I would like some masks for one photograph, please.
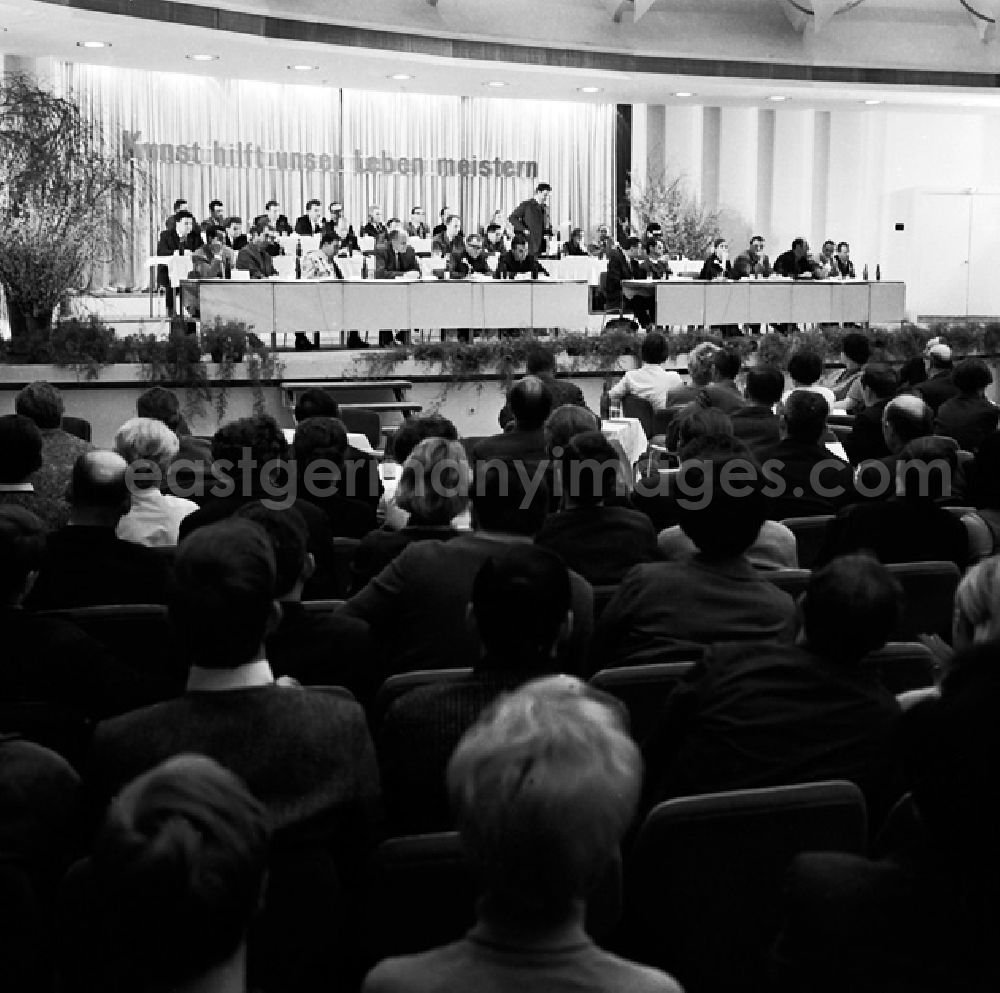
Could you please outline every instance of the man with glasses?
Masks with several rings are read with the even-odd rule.
[[[446,269],[451,279],[465,278],[473,274],[485,276],[491,276],[481,236],[477,234],[470,234],[465,241],[464,246],[448,256],[446,263]]]
[[[759,235],[755,235],[750,242],[749,248],[737,257],[734,264],[734,271],[737,278],[768,278],[771,274],[771,265],[768,256],[764,253],[765,239]]]
[[[277,242],[277,232],[266,218],[258,218],[250,232],[250,242],[238,253],[236,265],[237,270],[248,270],[252,279],[271,278],[277,274],[271,255],[268,249]]]

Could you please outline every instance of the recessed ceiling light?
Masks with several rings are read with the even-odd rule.
[[[100,41],[83,41],[76,43],[78,47],[92,49],[111,48],[111,43]]]
[[[207,62],[216,61],[220,58],[218,55],[206,54],[186,54],[186,59],[197,62]]]
[[[506,82],[502,81],[495,80],[493,81],[488,81],[485,85],[492,88],[500,88],[504,87],[508,85]]]
[[[879,105],[883,103],[883,101],[879,99],[867,99],[862,102],[867,106],[874,106]]]
[[[413,77],[411,74],[403,73],[396,73],[387,78],[394,80],[399,81],[407,81],[413,79]]]
[[[672,94],[678,98],[687,98],[695,95],[691,92],[687,91],[679,91]]]
[[[579,91],[585,93],[591,94],[595,93],[600,92],[601,88],[596,86],[582,86],[584,87],[579,87]]]
[[[768,99],[773,102],[782,102],[787,101],[788,97],[781,95],[771,95]]]
[[[299,64],[294,64],[287,67],[290,70],[301,72],[316,71],[319,67],[315,65]]]

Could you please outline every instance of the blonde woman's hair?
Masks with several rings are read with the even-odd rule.
[[[408,512],[415,520],[427,525],[445,525],[465,510],[468,505],[471,475],[464,448],[459,442],[438,438],[427,438],[419,443],[404,462],[396,494],[396,503],[399,508]]]

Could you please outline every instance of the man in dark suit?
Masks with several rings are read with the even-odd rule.
[[[689,676],[668,699],[656,731],[644,745],[649,805],[679,796],[835,779],[853,780],[863,791],[877,826],[904,789],[894,738],[900,711],[894,695],[881,684],[875,670],[862,663],[867,655],[883,646],[897,626],[902,590],[886,568],[868,556],[856,555],[838,560],[812,576],[801,606],[805,639],[802,645],[713,644]]]
[[[454,214],[447,215],[443,230],[436,229],[433,237],[431,251],[448,259],[451,255],[459,253],[464,250],[464,241],[461,231],[461,218]]]
[[[587,408],[581,388],[569,379],[557,379],[555,375],[556,366],[554,354],[546,348],[537,347],[530,349],[526,357],[526,375],[539,378],[552,396],[551,411],[567,404]],[[515,423],[515,417],[508,399],[499,413],[498,420],[504,431]]]
[[[959,391],[953,381],[952,349],[936,338],[929,341],[924,351],[924,360],[928,378],[914,389],[915,393],[936,413],[941,404],[957,395]]]
[[[810,246],[804,238],[798,237],[793,240],[790,250],[781,254],[774,260],[773,273],[780,276],[798,279],[807,279],[820,278],[818,274],[819,270],[817,265],[810,255]]]
[[[377,246],[380,241],[385,241],[387,236],[387,229],[385,224],[382,220],[382,211],[380,206],[376,205],[370,205],[368,213],[368,220],[361,230],[361,235],[375,239]]]
[[[237,216],[230,216],[225,222],[226,242],[227,246],[237,253],[248,244],[248,236],[243,233],[243,221],[241,217]]]
[[[413,248],[408,245],[408,238],[405,230],[395,229],[389,234],[387,239],[375,250],[376,266],[376,278],[380,279],[397,277],[410,273],[420,274],[420,266]]]
[[[511,250],[499,256],[495,277],[499,279],[512,279],[519,275],[530,274],[534,279],[541,275],[549,276],[547,271],[528,250],[528,244],[523,236],[515,235],[511,242]]]
[[[985,438],[996,430],[1000,411],[995,404],[985,398],[985,390],[993,381],[992,374],[984,361],[977,358],[968,358],[959,363],[953,374],[953,383],[958,392],[956,396],[943,402],[938,409],[935,421],[935,433],[953,438],[964,451],[975,452]]]
[[[530,544],[544,521],[548,508],[548,490],[542,481],[525,473],[520,465],[499,458],[479,468],[472,495],[474,531],[443,541],[424,541],[410,545],[346,603],[344,611],[367,622],[378,647],[384,655],[390,673],[430,668],[458,668],[473,665],[482,653],[478,638],[467,622],[467,609],[476,575],[486,561],[501,556],[511,545]],[[573,629],[560,659],[560,671],[582,673],[593,627],[593,591],[589,583],[576,574],[570,574]]]
[[[465,278],[473,274],[484,276],[492,276],[483,247],[482,237],[477,234],[471,234],[465,240],[463,249],[448,256],[446,262],[446,269],[450,279]]]
[[[764,478],[746,456],[722,455],[686,462],[674,481],[675,509],[680,527],[699,549],[691,560],[637,565],[627,574],[601,616],[596,633],[591,665],[593,669],[660,661],[665,649],[706,645],[716,641],[737,640],[758,644],[767,640],[791,644],[795,630],[795,612],[792,597],[758,575],[745,554],[758,537],[765,519]]]
[[[209,204],[209,213],[207,217],[201,221],[199,226],[203,239],[206,232],[209,227],[220,228],[225,228],[226,216],[223,201],[214,198]]]
[[[723,237],[713,241],[713,250],[706,258],[698,278],[707,281],[724,278],[729,279],[735,278],[729,256],[728,242]]]
[[[885,458],[891,454],[885,439],[883,427],[883,418],[886,406],[896,393],[897,379],[894,371],[890,366],[872,363],[865,366],[861,376],[861,384],[865,406],[855,417],[851,432],[844,441],[845,450],[852,464],[857,465],[866,460]]]
[[[551,196],[552,185],[543,182],[537,185],[534,196],[520,203],[510,214],[508,220],[513,227],[515,234],[526,238],[529,254],[536,257],[542,253],[546,236],[552,235],[552,230],[548,207]]]
[[[768,519],[780,521],[785,518],[831,514],[854,499],[853,473],[849,464],[833,456],[822,442],[827,430],[828,405],[824,396],[804,390],[795,390],[788,396],[780,422],[781,442],[761,451],[759,458],[768,480],[766,489]]]
[[[301,236],[308,236],[321,235],[324,230],[324,224],[322,216],[322,202],[316,199],[310,199],[306,205],[306,213],[298,218],[295,225],[294,233]]]
[[[195,230],[195,217],[190,211],[180,210],[173,217],[173,228],[167,228],[159,234],[156,252],[156,256],[167,256],[196,251],[202,244],[200,233]],[[165,288],[165,302],[168,314],[174,315],[174,290],[170,283],[168,266],[160,265],[157,269],[157,285]]]
[[[866,500],[875,499],[888,499],[896,494],[896,468],[903,450],[914,440],[933,435],[933,411],[920,397],[904,394],[894,398],[883,407],[882,420],[883,437],[890,454],[881,458],[869,460],[860,464],[857,470],[856,481],[859,497]]]
[[[617,584],[633,566],[658,559],[657,536],[648,517],[636,510],[612,503],[617,494],[621,464],[617,452],[599,430],[579,434],[571,439],[558,463],[557,476],[561,493],[561,509],[549,517],[536,537],[536,543],[557,553],[568,566],[595,586]]]
[[[165,603],[169,571],[168,562],[152,549],[117,539],[115,530],[121,517],[129,508],[130,499],[127,478],[128,465],[122,457],[112,451],[96,450],[81,455],[74,466],[70,486],[70,517],[67,525],[49,536],[42,568],[25,604],[31,609],[44,610],[105,604]]]
[[[640,280],[646,278],[641,263],[642,249],[640,239],[630,235],[619,247],[611,247],[608,252],[608,264],[605,294],[605,309],[610,310],[623,306],[632,312],[641,326],[646,327],[652,324],[655,310],[655,303],[653,299],[637,295],[628,298],[628,302],[624,305],[622,282],[626,280]]]
[[[250,231],[250,242],[237,254],[236,269],[249,271],[251,279],[271,278],[277,274],[269,248],[276,244],[277,234],[274,228],[264,219],[258,219]]]
[[[293,231],[292,227],[288,220],[287,216],[282,213],[279,202],[273,199],[268,201],[265,207],[265,214],[270,224],[279,236],[284,236],[291,235]]]
[[[105,802],[136,776],[174,755],[194,752],[207,755],[240,776],[269,812],[274,830],[284,843],[328,844],[344,866],[364,856],[374,843],[379,794],[374,749],[358,704],[317,690],[277,684],[265,654],[265,638],[279,621],[280,609],[275,602],[276,569],[274,552],[265,530],[249,520],[233,520],[202,529],[179,546],[175,567],[177,580],[169,602],[170,624],[190,666],[184,695],[101,723],[96,730],[91,764],[93,796]]]
[[[730,412],[734,436],[742,440],[754,455],[758,456],[761,451],[779,442],[779,416],[773,412],[775,405],[780,401],[784,388],[784,377],[778,369],[764,366],[748,370],[746,378],[746,405]]]
[[[476,464],[491,459],[516,459],[526,464],[531,471],[547,458],[543,428],[545,421],[552,409],[553,397],[546,385],[537,376],[529,375],[517,381],[512,387],[508,395],[508,403],[514,419],[514,428],[480,441],[473,448],[472,456],[474,472]]]

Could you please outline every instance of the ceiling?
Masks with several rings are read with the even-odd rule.
[[[438,94],[635,103],[700,103],[773,106],[770,96],[786,96],[785,107],[878,109],[864,105],[866,99],[906,108],[979,108],[1000,111],[1000,45],[991,29],[983,41],[960,0],[866,0],[854,9],[834,17],[817,33],[811,21],[799,32],[786,12],[789,0],[656,0],[638,20],[628,0],[618,24],[612,18],[621,0],[384,0],[149,0],[0,0],[0,52],[19,56],[290,83]],[[108,49],[82,49],[77,43],[90,40],[109,42]],[[193,62],[186,55],[218,55],[216,62]],[[995,0],[967,0],[984,10]],[[317,67],[305,73],[287,68],[299,64]],[[413,77],[408,81],[389,78],[401,72]],[[599,88],[595,94],[582,93],[585,85]]]

